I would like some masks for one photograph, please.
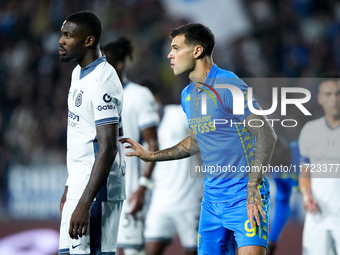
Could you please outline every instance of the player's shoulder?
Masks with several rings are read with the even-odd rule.
[[[154,101],[154,98],[151,91],[146,87],[141,85],[134,82],[129,81],[125,86],[124,91],[124,95],[131,98],[138,98],[138,101]]]
[[[236,74],[231,71],[220,68],[217,66],[215,66],[216,70],[216,78],[239,78]]]
[[[215,65],[212,71],[216,72],[215,73],[215,84],[224,84],[233,85],[244,91],[245,89],[246,91],[248,87],[246,83],[233,72],[231,71],[220,68]],[[230,96],[231,95],[231,91],[228,89],[229,90],[223,89],[219,89],[219,94],[225,94]]]
[[[180,104],[168,104],[170,105],[165,105],[164,108],[164,112],[168,113],[173,115],[184,114],[182,107]]]
[[[126,89],[127,88],[129,90],[134,91],[136,93],[144,93],[148,94],[151,93],[149,89],[146,87],[134,82],[130,81],[128,81]]]
[[[313,129],[315,133],[315,130],[320,130],[324,125],[325,127],[325,117],[323,117],[325,116],[321,117],[317,119],[306,122],[306,123],[303,128],[306,131],[313,131]]]
[[[306,123],[305,124],[301,130],[300,135],[299,142],[305,142],[311,140],[312,140],[317,137],[316,134],[316,132],[321,132],[327,127],[325,123],[325,117],[322,117],[317,119],[309,121]]]
[[[188,127],[187,124],[187,120],[185,112],[183,110],[182,105],[178,104],[168,104],[163,107],[163,116],[162,121],[163,125],[167,125],[169,129],[170,128],[173,128],[176,130],[181,130],[183,127],[186,133]],[[175,124],[176,128],[174,128]]]
[[[79,64],[73,69],[71,77],[72,80],[76,78],[77,76],[78,78],[81,70],[81,68]]]
[[[181,96],[182,102],[189,101],[190,101],[190,90],[192,85],[192,83],[194,87],[194,85],[193,82],[192,82],[184,88],[181,93]]]
[[[105,80],[114,81],[119,80],[119,78],[114,67],[110,65],[107,61],[102,61],[96,68],[96,69],[98,73],[96,77],[97,81],[107,81]]]

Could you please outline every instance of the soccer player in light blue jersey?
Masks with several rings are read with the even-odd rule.
[[[263,255],[266,251],[268,235],[269,209],[269,183],[262,170],[262,166],[268,166],[270,161],[277,137],[265,116],[253,114],[248,107],[248,99],[253,97],[247,94],[248,86],[233,73],[219,68],[214,63],[212,57],[215,41],[214,36],[210,29],[201,24],[186,24],[171,31],[169,36],[172,38],[171,51],[168,56],[175,75],[187,74],[192,82],[182,91],[182,106],[188,120],[190,135],[172,148],[150,153],[132,139],[121,139],[120,141],[129,143],[128,148],[132,148],[133,152],[126,153],[127,156],[137,156],[145,161],[161,161],[179,159],[201,152],[203,162],[203,166],[199,167],[205,173],[204,186],[204,196],[202,202],[198,238],[198,254],[237,254],[241,255],[250,254]],[[261,110],[257,102],[254,98],[249,103],[256,109]],[[224,88],[219,84],[227,84],[229,89]]]

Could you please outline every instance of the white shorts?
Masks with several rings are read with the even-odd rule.
[[[122,248],[126,248],[135,249],[139,250],[144,248],[144,240],[143,235],[144,223],[144,219],[143,212],[139,211],[134,217],[128,213],[130,210],[128,203],[128,201],[126,201],[123,206],[122,212],[121,214],[119,226],[118,235],[117,247]]]
[[[305,223],[303,233],[303,255],[317,255],[324,254],[331,255],[340,254],[340,229],[327,230],[323,226],[319,226],[315,224],[311,224]]]
[[[119,222],[123,201],[107,202],[92,202],[91,207],[90,225],[87,234],[77,240],[75,239],[71,239],[69,235],[69,227],[70,219],[75,208],[78,203],[78,200],[66,200],[62,213],[60,230],[59,245],[59,254],[82,254],[86,255],[93,254],[114,255],[116,251],[117,235]]]
[[[144,236],[145,236],[146,242],[170,242],[176,234],[176,232],[179,237],[182,245],[186,250],[193,250],[197,249],[197,236],[199,220],[200,212],[200,208],[185,211],[177,212],[168,212],[160,208],[156,208],[151,205],[148,212],[146,216]]]

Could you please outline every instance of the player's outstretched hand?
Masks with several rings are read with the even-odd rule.
[[[129,138],[122,138],[118,140],[122,143],[126,143],[130,144],[125,147],[125,148],[134,150],[132,151],[134,152],[127,152],[125,155],[129,157],[134,156],[138,157],[144,161],[148,162],[151,161],[151,153],[148,151],[141,145],[133,140]]]

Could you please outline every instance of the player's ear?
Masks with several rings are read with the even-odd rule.
[[[320,91],[317,95],[317,100],[319,105],[322,105],[323,101],[322,100],[321,92]]]
[[[203,54],[204,50],[203,47],[200,45],[196,45],[193,50],[193,54],[195,59],[199,59],[203,57],[205,55]]]
[[[85,47],[90,47],[94,45],[95,39],[93,36],[88,36],[87,38],[86,36],[85,43]]]
[[[114,67],[118,73],[119,72],[124,68],[124,63],[122,61],[118,61],[114,66]]]

